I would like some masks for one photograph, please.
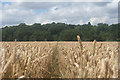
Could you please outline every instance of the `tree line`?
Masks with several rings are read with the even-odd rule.
[[[19,25],[13,26],[6,26],[0,29],[2,29],[2,41],[14,41],[16,39],[18,41],[74,41],[78,40],[76,38],[77,35],[80,35],[81,39],[81,40],[86,41],[91,41],[95,40],[100,41],[120,41],[119,33],[119,29],[120,30],[118,26],[120,26],[120,24],[115,24],[109,25],[105,23],[99,23],[96,25],[91,25],[91,24],[89,21],[88,24],[78,25],[80,24],[76,25],[72,24],[58,23],[52,22],[54,23],[45,24],[41,25],[40,23],[35,23],[31,25],[27,25],[24,23],[20,23]]]

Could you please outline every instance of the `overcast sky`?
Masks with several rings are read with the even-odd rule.
[[[111,2],[24,2],[24,0],[21,2],[2,2],[0,5],[1,6],[2,4],[2,13],[0,13],[3,16],[0,16],[0,20],[2,20],[2,24],[3,26],[8,25],[16,25],[22,23],[31,24],[36,23],[40,23],[44,24],[54,22],[60,22],[70,24],[85,24],[89,22],[90,22],[95,25],[98,23],[106,23],[111,24],[118,23],[118,2],[115,2],[118,0],[114,0]]]

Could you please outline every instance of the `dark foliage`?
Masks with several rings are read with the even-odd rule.
[[[77,25],[61,23],[56,23],[52,22],[54,23],[41,25],[40,23],[36,23],[32,25],[27,25],[24,23],[22,23],[16,26],[7,26],[3,28],[2,29],[2,40],[5,41],[14,41],[16,39],[18,41],[74,41],[78,40],[76,38],[77,35],[80,35],[82,40],[85,41],[91,41],[95,40],[100,41],[120,41],[119,28],[120,24],[115,24],[109,25],[105,23],[99,23],[96,25],[91,25],[91,24],[89,21],[88,24],[81,25]]]

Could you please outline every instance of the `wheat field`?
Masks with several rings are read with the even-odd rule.
[[[0,49],[1,54],[0,52],[0,78],[118,78],[118,42],[96,42],[98,41],[90,42],[82,42],[78,40],[78,42],[56,42],[58,41],[52,42],[7,42],[0,42],[1,46]]]

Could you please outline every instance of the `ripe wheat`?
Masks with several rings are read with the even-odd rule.
[[[2,46],[0,49],[1,54],[0,55],[0,74],[1,74],[0,78],[117,78],[118,76],[118,43],[116,42],[95,42],[97,41],[91,42],[82,42],[80,39],[79,35],[76,37],[78,38],[78,42],[16,42],[18,41],[12,42],[1,42]]]

